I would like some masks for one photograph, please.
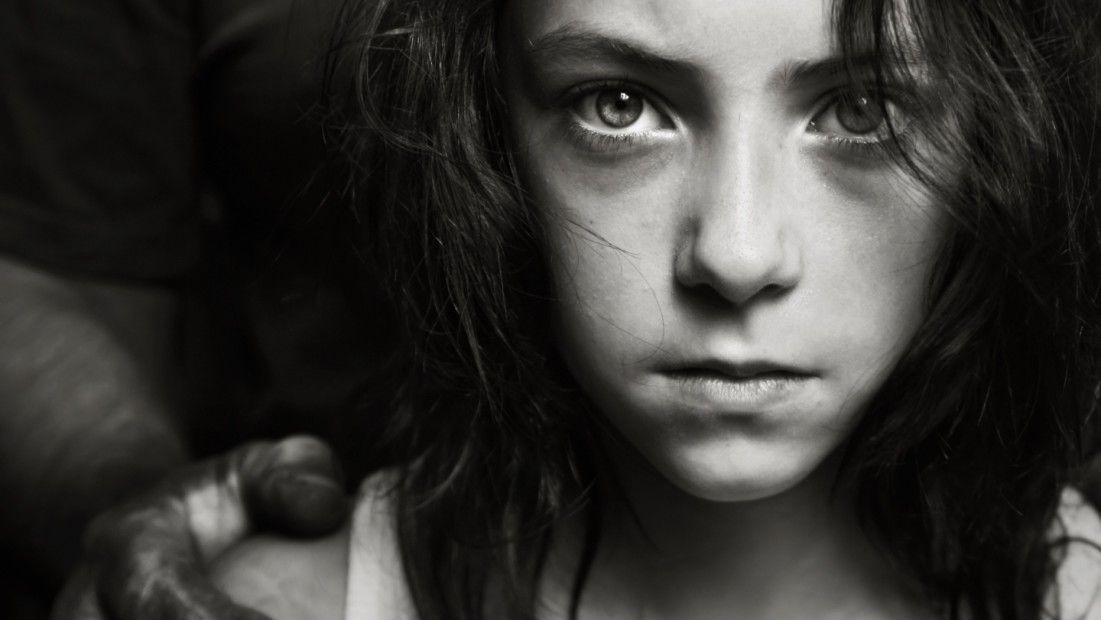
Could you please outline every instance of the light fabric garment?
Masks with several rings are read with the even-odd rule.
[[[344,620],[416,620],[400,559],[393,515],[394,503],[390,501],[388,495],[394,476],[386,471],[369,477],[361,486],[354,514],[350,539],[348,582]]]
[[[356,507],[350,540],[348,586],[344,620],[417,620],[402,570],[394,529],[393,506],[387,494],[394,479],[392,472],[383,472],[367,479],[361,487]],[[1059,569],[1057,595],[1050,596],[1048,610],[1060,609],[1057,617],[1063,620],[1101,620],[1101,551],[1085,542],[1075,542],[1068,546]],[[1053,536],[1065,535],[1101,544],[1101,520],[1096,512],[1077,491],[1068,488],[1063,494],[1060,515],[1061,524],[1053,528]]]
[[[1052,596],[1047,603],[1050,610],[1058,608],[1060,612],[1056,617],[1065,620],[1101,620],[1101,550],[1094,546],[1101,544],[1101,519],[1096,511],[1077,491],[1068,488],[1064,491],[1060,511],[1060,522],[1053,530],[1052,535],[1057,537],[1063,535],[1080,540],[1070,544],[1059,568],[1056,591],[1059,597]]]

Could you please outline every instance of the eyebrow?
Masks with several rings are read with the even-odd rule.
[[[780,85],[789,86],[805,82],[835,79],[841,76],[868,74],[873,72],[877,65],[883,67],[888,75],[900,72],[903,76],[922,64],[921,58],[911,52],[889,55],[886,60],[873,53],[860,54],[847,58],[836,56],[815,60],[800,60],[786,63],[777,74],[775,81]]]
[[[527,50],[533,60],[540,64],[552,64],[565,59],[582,59],[603,58],[612,59],[642,69],[662,73],[685,74],[699,74],[699,68],[687,59],[674,57],[650,48],[637,42],[595,31],[581,30],[571,25],[566,25],[527,42]]]
[[[528,42],[527,49],[532,60],[539,64],[552,64],[566,60],[602,58],[611,59],[644,70],[669,74],[698,75],[702,70],[689,59],[668,54],[632,40],[596,31],[580,29],[573,25],[565,25]],[[847,74],[869,73],[883,59],[875,54],[867,53],[847,58],[835,56],[811,60],[794,60],[784,63],[776,72],[771,82],[779,87],[791,87],[801,83],[834,79]],[[921,64],[921,59],[910,50],[897,55],[901,62],[887,61],[884,66],[900,65],[904,69],[915,64]]]
[[[869,56],[847,60],[839,57],[833,57],[817,60],[806,60],[792,61],[784,65],[777,74],[775,81],[779,84],[787,86],[804,82],[833,78],[846,74],[851,71],[858,72],[865,71],[873,65],[875,59]]]

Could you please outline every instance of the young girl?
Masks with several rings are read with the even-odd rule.
[[[222,579],[233,596],[283,617],[410,618],[1027,618],[1084,616],[1101,574],[1088,539],[1101,540],[1101,523],[1068,489],[1090,448],[1086,424],[1097,400],[1099,282],[1095,62],[1096,3],[1088,1],[560,0],[385,0],[345,17],[355,55],[333,75],[355,74],[356,119],[342,144],[358,164],[356,233],[373,273],[385,279],[405,328],[405,346],[393,359],[391,445],[406,457],[399,466],[367,479],[351,534],[317,545],[260,540],[221,562]]]

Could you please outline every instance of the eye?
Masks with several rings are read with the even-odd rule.
[[[904,128],[907,120],[900,107],[888,97],[859,92],[847,91],[833,97],[821,111],[816,114],[809,124],[809,129],[832,139],[844,142],[877,143],[891,139],[891,128],[896,133],[900,133]]]
[[[616,86],[612,87],[604,86],[582,94],[576,101],[572,108],[573,113],[580,125],[593,132],[610,135],[622,135],[639,134],[672,127],[671,122],[646,96],[632,89]]]

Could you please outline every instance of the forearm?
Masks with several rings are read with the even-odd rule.
[[[75,562],[84,525],[94,514],[161,475],[185,459],[185,446],[170,411],[165,381],[174,305],[170,291],[116,285],[79,283],[0,257],[0,392],[0,491],[8,506],[0,512],[0,540],[12,541],[10,552],[45,576],[60,578]]]

